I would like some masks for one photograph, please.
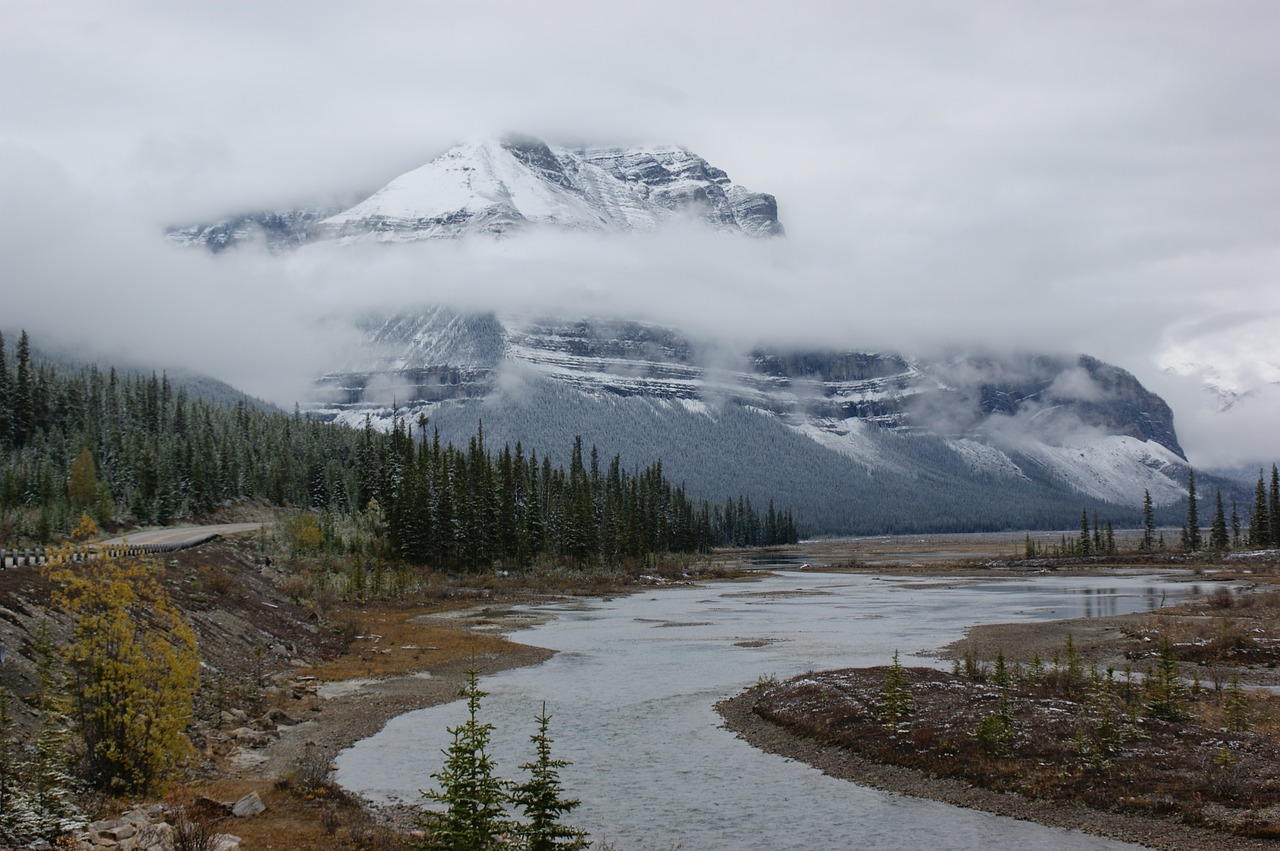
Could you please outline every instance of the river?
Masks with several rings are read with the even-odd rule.
[[[803,764],[756,750],[723,729],[712,705],[766,676],[788,677],[808,670],[886,664],[897,649],[905,664],[942,666],[937,659],[913,657],[960,638],[969,625],[1116,614],[1155,608],[1189,591],[1169,576],[1046,577],[1029,580],[954,580],[790,572],[750,581],[664,588],[604,601],[576,601],[536,608],[551,619],[514,637],[560,652],[544,664],[483,677],[482,719],[497,726],[491,751],[504,777],[521,778],[518,765],[534,758],[528,739],[543,701],[552,717],[553,755],[573,762],[561,774],[569,793],[583,800],[570,822],[623,851],[685,849],[945,848],[960,849],[1091,849],[1135,847],[1086,835],[878,791],[833,779]],[[339,755],[337,780],[376,802],[419,802],[419,790],[432,786],[449,738],[445,728],[465,720],[465,705],[460,701],[407,714]]]

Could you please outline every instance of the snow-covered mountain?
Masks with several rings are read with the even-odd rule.
[[[293,212],[247,214],[211,224],[171,229],[171,239],[220,250],[250,239],[261,239],[275,249],[321,240],[398,242],[482,234],[498,236],[529,227],[549,227],[583,231],[650,231],[677,220],[699,220],[718,230],[742,233],[756,238],[782,235],[775,197],[736,185],[725,172],[681,146],[554,148],[532,137],[510,135],[497,140],[482,140],[459,145],[422,166],[398,177],[364,200],[347,209],[312,208]]]
[[[874,532],[1057,526],[1077,523],[1082,504],[1103,505],[1118,522],[1135,521],[1145,488],[1159,506],[1183,499],[1187,468],[1168,405],[1124,370],[1087,356],[1011,355],[922,359],[907,353],[859,350],[854,339],[842,350],[728,350],[669,328],[616,316],[513,315],[416,305],[358,321],[363,340],[355,350],[318,367],[316,413],[356,425],[365,421],[417,423],[424,414],[446,439],[465,442],[481,420],[494,441],[521,441],[543,453],[567,450],[576,434],[632,467],[661,458],[669,476],[708,498],[730,493],[778,499],[818,532]],[[744,189],[697,155],[679,147],[553,147],[537,139],[512,136],[460,145],[349,207],[251,215],[169,232],[172,239],[216,251],[253,239],[280,251],[314,242],[399,242],[468,236],[495,237],[540,228],[595,232],[651,231],[687,219],[750,237],[781,236],[774,197]]]
[[[396,415],[411,423],[425,413],[447,438],[465,440],[480,420],[493,437],[545,448],[568,446],[576,434],[635,464],[660,456],[673,476],[702,493],[743,492],[780,498],[827,532],[1072,522],[1082,504],[1104,502],[1138,509],[1145,488],[1159,505],[1182,499],[1187,468],[1168,406],[1125,371],[1087,356],[959,357],[931,362],[886,352],[764,350],[730,352],[705,346],[661,325],[610,319],[566,319],[492,314],[463,315],[439,307],[364,320],[365,345],[322,378],[316,412],[357,426],[368,417],[388,426]]]

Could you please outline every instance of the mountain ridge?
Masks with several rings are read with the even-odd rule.
[[[289,211],[248,213],[211,223],[169,228],[169,239],[217,251],[261,239],[272,250],[286,250],[317,241],[405,242],[479,235],[500,237],[538,226],[584,231],[650,231],[680,221],[695,220],[715,230],[762,238],[784,236],[774,196],[750,191],[731,180],[728,174],[682,146],[613,147],[607,146],[555,147],[530,136],[512,135],[466,142],[395,178],[363,200],[348,208],[312,207]]]

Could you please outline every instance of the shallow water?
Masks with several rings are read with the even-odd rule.
[[[1186,592],[1186,586],[1160,577],[1047,577],[1028,581],[952,580],[788,573],[753,581],[663,589],[611,600],[538,607],[556,617],[515,637],[523,642],[561,651],[541,665],[484,677],[482,719],[497,726],[491,750],[504,777],[520,778],[519,764],[533,759],[529,738],[543,700],[552,716],[553,755],[573,762],[561,775],[570,794],[584,801],[570,821],[622,849],[812,849],[829,848],[1065,849],[1132,847],[1103,839],[869,789],[830,778],[802,764],[756,750],[722,729],[712,704],[767,676],[788,677],[808,670],[886,664],[897,649],[906,664],[943,666],[938,660],[907,657],[952,642],[974,623],[1028,621],[1144,611]],[[465,705],[460,701],[403,715],[338,757],[338,781],[378,802],[418,802],[420,789],[430,787],[449,739],[445,728],[465,720]]]

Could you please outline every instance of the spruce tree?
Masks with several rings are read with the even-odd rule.
[[[10,430],[11,444],[19,448],[24,447],[36,430],[35,414],[34,381],[30,356],[30,345],[28,335],[24,329],[20,335],[16,351],[16,375],[11,390],[12,397]]]
[[[544,701],[541,712],[537,719],[538,731],[530,738],[535,747],[536,759],[520,767],[529,774],[528,780],[514,787],[511,799],[523,814],[525,821],[517,830],[524,840],[527,851],[553,851],[557,849],[583,849],[591,846],[582,831],[562,823],[562,818],[581,805],[579,800],[565,797],[558,770],[569,765],[568,761],[551,758],[551,747],[554,740],[548,735],[549,717]]]
[[[1156,545],[1156,526],[1152,499],[1148,489],[1144,489],[1144,494],[1142,510],[1143,516],[1143,535],[1139,548],[1142,552],[1153,552]]]
[[[1192,551],[1200,549],[1202,544],[1201,532],[1199,527],[1198,514],[1198,503],[1196,494],[1194,470],[1190,470],[1188,480],[1188,502],[1185,547]]]
[[[11,379],[9,372],[4,337],[0,332],[0,450],[7,449],[9,445],[10,435]]]
[[[1280,547],[1280,470],[1278,470],[1277,465],[1273,463],[1270,481],[1270,488],[1269,525],[1271,533],[1270,546],[1275,547]]]
[[[1210,539],[1210,547],[1219,551],[1228,549],[1230,542],[1226,518],[1220,489],[1215,492],[1215,511],[1211,526]]]
[[[432,774],[440,786],[422,794],[427,799],[445,806],[445,811],[426,813],[421,821],[428,832],[426,840],[415,847],[429,851],[485,851],[495,846],[502,835],[513,831],[514,826],[507,817],[504,806],[509,800],[508,784],[495,774],[495,763],[487,750],[494,727],[477,719],[482,698],[488,694],[478,687],[478,669],[467,670],[468,680],[458,693],[468,701],[468,720],[448,730],[453,738],[452,744],[443,751],[446,759],[440,771]]]
[[[1255,500],[1250,520],[1249,533],[1249,546],[1256,548],[1266,548],[1271,544],[1272,538],[1270,526],[1270,514],[1267,503],[1267,492],[1261,467],[1255,490]]]

